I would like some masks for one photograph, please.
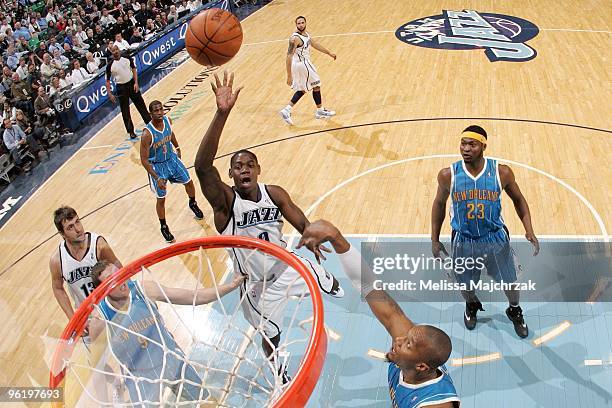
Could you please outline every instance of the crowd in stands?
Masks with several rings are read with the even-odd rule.
[[[2,109],[2,119],[0,155],[8,153],[20,171],[29,171],[29,166],[22,164],[24,157],[34,157],[34,163],[47,152],[49,137],[55,133],[65,131],[54,108],[54,101],[73,89],[78,88],[97,76],[108,58],[107,49],[110,44],[115,44],[123,51],[134,48],[183,16],[201,7],[203,0],[64,0],[0,0],[0,105]]]

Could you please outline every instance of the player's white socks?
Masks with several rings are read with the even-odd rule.
[[[361,292],[363,297],[367,296],[373,289],[374,281],[376,279],[374,274],[366,265],[364,261],[365,268],[362,271],[362,257],[359,251],[351,245],[348,251],[338,255],[343,271],[350,280],[353,286],[356,289]]]
[[[289,112],[291,112],[292,108],[292,106],[290,105],[288,105],[283,109]]]

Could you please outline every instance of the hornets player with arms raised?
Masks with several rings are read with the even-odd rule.
[[[304,246],[313,251],[319,257],[320,245],[329,241],[339,258],[342,269],[353,285],[361,294],[376,317],[392,337],[392,348],[386,355],[388,363],[387,376],[390,396],[393,408],[459,408],[460,401],[452,380],[445,366],[452,350],[451,340],[447,334],[440,329],[430,325],[414,324],[404,313],[400,307],[384,290],[374,290],[374,282],[377,278],[372,271],[362,268],[362,259],[358,249],[352,246],[335,226],[325,220],[318,220],[308,225],[303,232],[298,248]]]
[[[217,111],[202,140],[195,161],[195,169],[204,195],[213,208],[215,227],[220,234],[245,236],[267,240],[282,247],[287,247],[282,235],[283,217],[301,233],[309,222],[299,207],[293,203],[288,193],[282,187],[258,183],[260,166],[254,153],[244,149],[235,153],[230,160],[229,176],[235,184],[231,187],[222,181],[218,171],[213,165],[222,131],[229,114],[235,103],[241,88],[232,91],[233,76],[225,72],[222,83],[216,74],[212,87],[216,97]],[[282,319],[286,303],[290,296],[299,295],[307,290],[305,282],[296,271],[277,259],[258,252],[242,249],[232,249],[230,255],[234,262],[235,271],[248,276],[248,280],[241,289],[247,293],[247,301],[241,303],[245,317],[253,327],[258,328],[263,319],[263,335],[262,346],[267,356],[272,356],[280,340]],[[336,297],[342,297],[344,293],[337,280],[320,266],[302,258],[305,264],[315,276],[322,291]],[[282,369],[283,381],[289,381],[286,373]]]
[[[141,163],[148,173],[151,190],[155,193],[157,199],[156,204],[156,210],[160,223],[162,235],[168,244],[175,240],[166,222],[165,215],[165,207],[166,185],[168,181],[185,185],[185,190],[189,198],[189,207],[198,221],[204,217],[202,212],[198,206],[195,197],[195,187],[185,166],[181,160],[181,151],[176,137],[171,127],[171,119],[165,116],[162,103],[156,100],[149,104],[149,109],[152,119],[143,130],[141,139],[140,152]]]
[[[112,289],[107,297],[102,300],[90,324],[90,334],[93,339],[97,338],[105,328],[109,336],[110,352],[121,366],[132,403],[143,403],[132,405],[143,408],[161,405],[164,385],[164,379],[181,401],[204,401],[209,395],[195,369],[186,359],[185,355],[166,326],[154,301],[169,302],[175,305],[190,305],[197,306],[213,302],[239,287],[245,279],[237,274],[231,282],[211,288],[188,289],[165,287],[153,281],[144,280],[140,282],[129,280]],[[117,266],[101,260],[92,267],[92,282],[96,288],[117,271]],[[104,320],[115,323],[106,325]]]
[[[432,210],[432,251],[434,256],[439,257],[441,253],[448,254],[439,239],[441,228],[445,215],[446,201],[450,195],[452,204],[450,212],[452,232],[452,258],[482,257],[488,273],[496,282],[511,283],[517,281],[517,275],[513,252],[509,244],[509,233],[504,223],[501,213],[501,194],[503,189],[508,194],[525,229],[525,236],[534,246],[534,256],[539,252],[539,243],[533,231],[529,207],[509,166],[498,164],[496,160],[483,157],[487,144],[487,133],[482,127],[473,125],[466,128],[461,135],[460,148],[462,159],[441,170],[438,175],[438,187]],[[529,332],[519,302],[520,292],[515,289],[505,291],[509,304],[505,314],[513,322],[516,333],[522,338],[527,337]],[[466,309],[464,315],[465,326],[470,330],[475,328],[477,320],[477,311],[485,311],[474,290],[463,290],[462,295],[466,301]],[[454,272],[457,281],[471,287],[471,282],[479,282],[481,270],[475,267],[466,269],[463,273]]]

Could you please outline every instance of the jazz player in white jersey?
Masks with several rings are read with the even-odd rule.
[[[106,261],[121,269],[122,265],[104,238],[93,232],[86,232],[75,209],[68,206],[62,206],[54,211],[54,223],[63,240],[51,256],[49,265],[51,276],[53,293],[60,307],[70,320],[73,316],[75,311],[85,299],[94,289],[91,273],[93,266],[99,261]],[[99,400],[104,401],[108,398],[105,381],[109,379],[96,373],[92,377],[91,381],[94,385],[94,392]],[[112,387],[113,398],[117,398],[122,392],[122,382],[115,382]],[[86,328],[87,335],[83,339],[85,344],[89,344],[89,322]],[[63,284],[67,284],[74,306],[73,306]],[[105,359],[101,359],[100,365],[105,364]]]
[[[91,269],[98,261],[105,260],[121,268],[121,263],[117,258],[105,239],[101,236],[93,232],[85,232],[79,216],[73,208],[67,206],[63,206],[54,211],[54,223],[63,240],[51,257],[49,266],[51,272],[53,293],[59,305],[69,319],[73,317],[74,311],[93,290],[93,285],[91,277]],[[68,287],[74,304],[73,308],[64,286],[64,282]]]
[[[295,19],[296,30],[291,36],[289,40],[289,45],[286,59],[287,79],[287,83],[295,92],[288,105],[278,113],[287,124],[293,125],[293,121],[291,117],[291,112],[293,107],[306,92],[312,90],[313,94],[313,98],[317,107],[315,114],[315,119],[325,119],[335,115],[334,111],[323,108],[320,86],[321,81],[316,69],[310,59],[310,47],[328,55],[335,60],[336,56],[320,44],[314,40],[306,30],[306,20],[304,16],[300,16]]]
[[[225,72],[222,83],[215,73],[215,83],[211,84],[216,97],[217,111],[202,140],[195,159],[195,169],[204,195],[213,208],[216,231],[224,235],[240,235],[267,240],[282,247],[287,247],[282,238],[283,217],[301,233],[309,222],[299,207],[294,204],[286,191],[278,186],[261,184],[256,181],[261,171],[256,156],[246,149],[235,153],[230,160],[229,176],[235,185],[231,187],[222,181],[218,171],[212,164],[218,149],[219,141],[225,123],[241,89],[232,92],[233,76]],[[259,252],[253,253],[249,250],[232,249],[230,253],[234,262],[235,272],[247,275],[248,279],[241,288],[241,293],[247,292],[248,301],[242,302],[244,315],[251,325],[258,328],[263,318],[263,335],[262,346],[267,356],[272,356],[280,341],[281,325],[285,304],[290,296],[307,292],[306,284],[297,272],[280,261]],[[316,277],[322,291],[336,297],[342,297],[344,293],[337,280],[320,266],[304,259],[305,263]],[[288,377],[281,366],[283,381],[288,381]]]

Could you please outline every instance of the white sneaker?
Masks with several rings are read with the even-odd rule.
[[[335,115],[336,114],[335,111],[329,110],[324,108],[322,109],[317,109],[315,116],[316,119],[325,119]]]
[[[291,117],[291,112],[285,108],[283,108],[279,113],[281,117],[287,124],[292,125],[294,124]]]

